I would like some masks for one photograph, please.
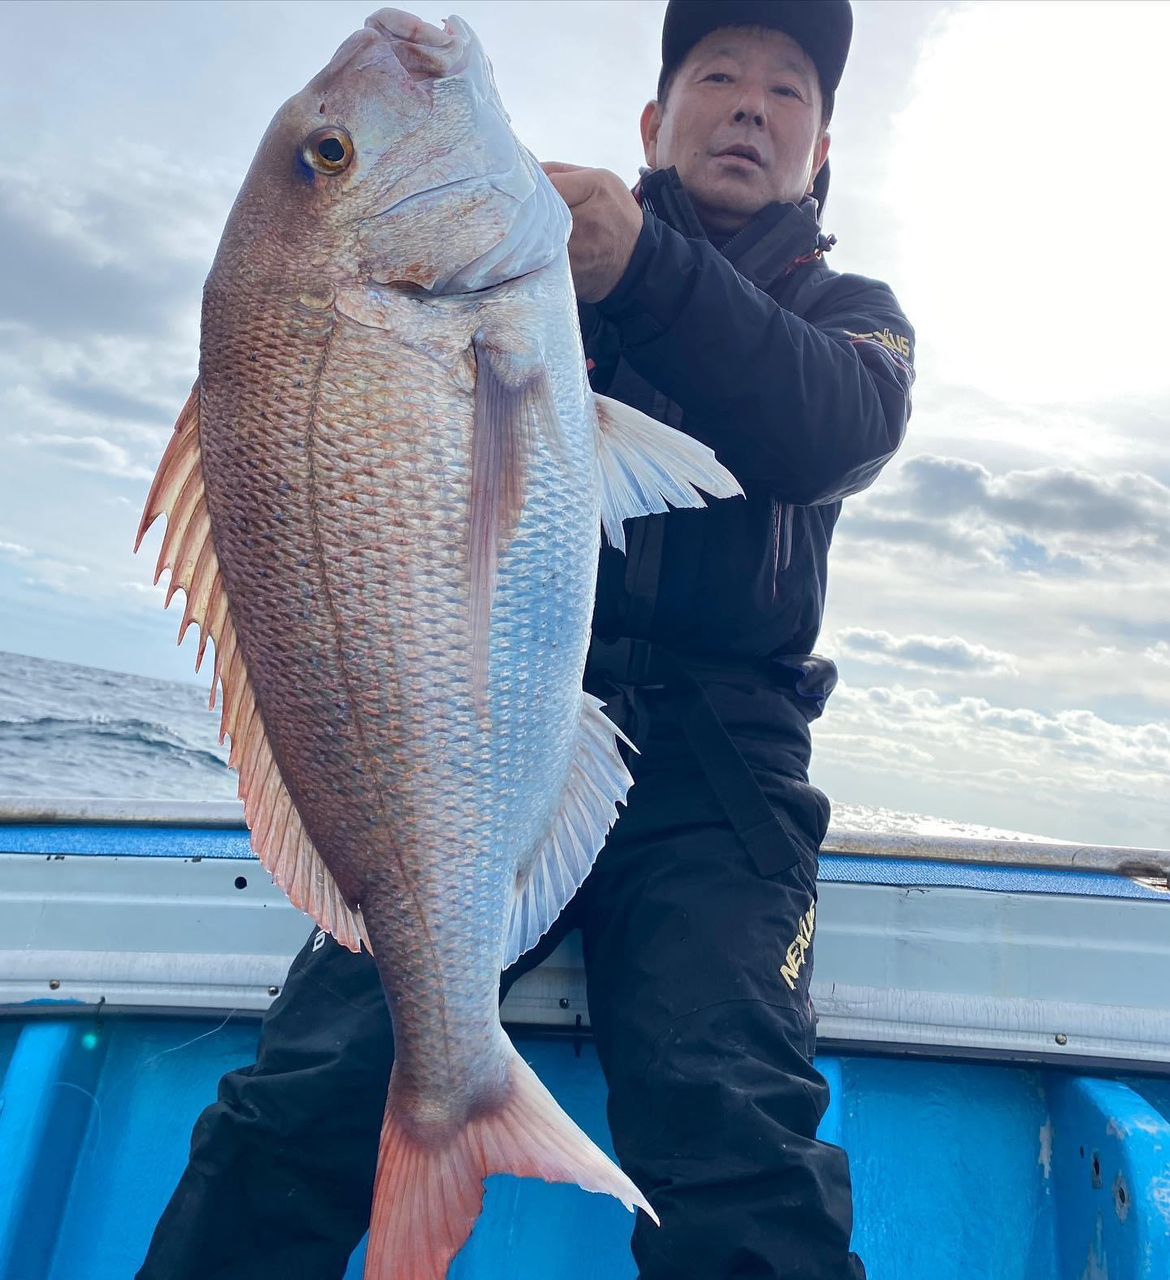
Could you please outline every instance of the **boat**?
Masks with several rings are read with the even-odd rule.
[[[831,828],[821,859],[813,997],[818,1011],[818,1064],[833,1094],[820,1134],[849,1151],[855,1198],[854,1244],[873,1280],[1164,1280],[1170,1277],[1170,852],[1102,846],[864,833]],[[154,1225],[185,1164],[191,1128],[225,1071],[253,1061],[260,1019],[313,926],[283,896],[251,853],[238,805],[4,801],[0,808],[0,1280],[128,1280],[140,1264]],[[498,1176],[489,1180],[484,1216],[452,1268],[453,1280],[633,1280],[628,1215],[613,1201],[568,1187]],[[608,1149],[604,1083],[591,1042],[580,955],[572,936],[546,963],[515,985],[502,1010],[512,1038],[571,1115]],[[346,1278],[361,1277],[363,1250],[358,1247]]]

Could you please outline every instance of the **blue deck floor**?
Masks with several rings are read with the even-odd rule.
[[[855,1245],[874,1280],[1165,1280],[1170,1274],[1170,1080],[1097,1078],[1040,1068],[852,1056],[821,1059],[835,1097],[822,1134],[850,1151],[856,1199]],[[4,1280],[129,1280],[140,1261],[154,1224],[184,1164],[191,1126],[224,1071],[253,1059],[256,1022],[111,1016],[103,1021],[43,1016],[0,1021],[0,1277]],[[486,1213],[451,1275],[458,1280],[630,1280],[635,1274],[625,1245],[632,1220],[615,1202],[570,1188],[496,1177],[489,1182]],[[593,1135],[605,1141],[603,1081],[590,1043],[537,1038],[516,1041],[564,1105]],[[360,1276],[360,1254],[348,1275]]]

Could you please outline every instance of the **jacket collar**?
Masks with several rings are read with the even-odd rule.
[[[778,202],[768,205],[719,249],[740,273],[766,293],[796,266],[822,256],[836,240],[820,231],[817,201],[807,196],[800,205]],[[688,238],[709,238],[674,167],[663,170],[643,170],[636,192],[644,208]]]

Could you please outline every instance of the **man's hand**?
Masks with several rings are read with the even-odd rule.
[[[613,291],[627,268],[643,225],[642,210],[619,176],[609,171],[551,162],[542,166],[556,189],[569,208],[572,216],[572,229],[568,245],[571,270],[578,299],[589,303],[601,301]]]

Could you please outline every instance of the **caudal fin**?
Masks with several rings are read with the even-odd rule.
[[[409,1133],[388,1109],[382,1132],[364,1280],[445,1280],[451,1261],[467,1241],[483,1206],[485,1177],[499,1173],[577,1184],[586,1190],[611,1194],[632,1210],[640,1206],[657,1224],[658,1218],[638,1188],[566,1114],[524,1060],[513,1049],[509,1069],[509,1087],[504,1102],[493,1111],[479,1115],[442,1147],[424,1145]]]

